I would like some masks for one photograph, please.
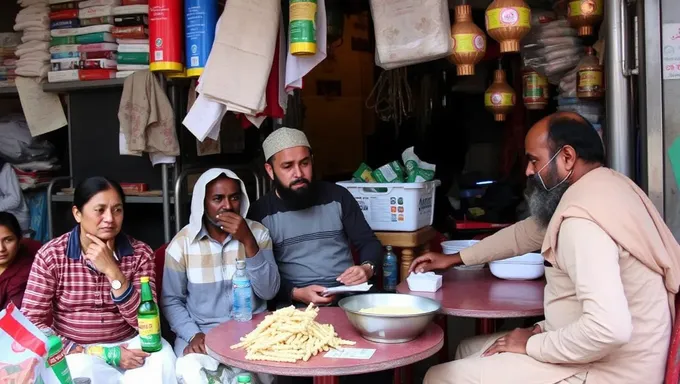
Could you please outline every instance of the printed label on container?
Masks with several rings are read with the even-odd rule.
[[[487,30],[509,27],[523,27],[530,28],[530,22],[531,12],[529,8],[521,7],[507,7],[505,8],[501,8],[489,10],[486,13],[486,24]]]
[[[459,34],[452,37],[453,44],[453,48],[454,52],[459,53],[466,53],[479,52],[484,51],[485,47],[485,40],[483,36],[476,34]]]
[[[138,318],[138,322],[140,341],[143,346],[148,345],[152,345],[154,346],[160,344],[160,320],[158,316],[147,318]]]
[[[577,90],[579,92],[587,92],[598,91],[602,89],[603,81],[603,75],[601,71],[584,70],[578,72]]]
[[[511,106],[515,104],[515,95],[511,93],[486,93],[485,96],[485,106]]]
[[[198,0],[185,0],[185,44],[187,56],[188,69],[199,68],[203,68],[205,65],[214,41],[216,24],[216,6],[212,1]]]
[[[575,1],[570,1],[568,8],[568,16],[579,16],[602,15],[603,11],[604,8],[602,0],[579,0]]]
[[[530,101],[546,101],[547,95],[545,91],[547,87],[547,79],[543,77],[536,73],[529,73],[524,75],[524,80],[523,95],[525,102]]]
[[[289,27],[290,43],[298,43],[302,42],[307,43],[316,43],[316,34],[315,19],[317,8],[316,0],[290,0],[290,8]]]

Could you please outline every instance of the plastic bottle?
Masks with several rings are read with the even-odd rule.
[[[387,245],[386,248],[387,251],[384,257],[383,264],[383,290],[385,291],[392,292],[396,290],[397,281],[398,277],[398,262],[397,257],[394,253],[391,246]]]
[[[586,54],[581,60],[578,66],[577,79],[577,97],[580,99],[590,99],[590,100],[603,98],[605,94],[604,85],[604,78],[603,67],[599,64],[599,60],[595,55],[593,47],[586,47]]]
[[[237,321],[248,321],[252,319],[252,290],[250,281],[245,270],[246,267],[245,260],[237,260],[236,265],[237,269],[232,279],[232,297],[233,301],[232,314],[233,319]]]
[[[46,362],[47,368],[52,369],[60,384],[72,384],[73,382],[69,368],[66,360],[66,356],[61,339],[55,335],[52,329],[47,328],[42,330],[47,338],[47,350],[48,350]]]
[[[149,282],[149,277],[145,276],[140,278],[141,284],[141,302],[139,307],[137,313],[140,341],[142,350],[149,353],[158,351],[162,349],[160,329],[160,320],[158,306],[154,301]]]

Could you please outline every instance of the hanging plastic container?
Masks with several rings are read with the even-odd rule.
[[[205,66],[215,38],[215,31],[217,20],[217,0],[184,0],[185,37],[186,57],[186,74],[190,77],[199,77],[202,73]]]
[[[582,59],[577,68],[577,97],[580,99],[586,99],[595,100],[603,98],[605,93],[603,68],[600,64],[598,59],[595,55],[593,47],[586,47],[586,54]]]
[[[486,91],[484,96],[485,106],[488,110],[494,114],[495,121],[500,122],[505,121],[506,117],[513,109],[515,104],[516,98],[515,92],[511,86],[506,81],[506,72],[502,69],[497,69],[494,73],[494,80],[490,87]]]
[[[519,52],[520,48],[520,41],[530,30],[531,10],[523,0],[494,0],[489,6],[486,11],[486,28],[488,35],[500,43],[500,53]]]
[[[578,29],[578,36],[589,36],[594,34],[594,27],[598,26],[601,22],[603,18],[604,8],[603,0],[573,0],[568,3],[567,13],[569,22],[572,27]]]
[[[316,36],[316,28],[317,0],[290,0],[289,5],[289,41],[291,54],[298,56],[312,55],[316,54],[317,45]]]
[[[523,101],[526,108],[530,110],[542,110],[548,105],[549,97],[549,87],[547,78],[532,69],[525,69],[523,72]]]
[[[457,65],[457,72],[458,76],[475,75],[475,65],[484,57],[486,50],[486,37],[483,31],[475,25],[472,19],[472,7],[469,5],[459,5],[455,7],[455,18],[453,26],[451,28],[451,34],[453,45],[452,53],[448,60]]]
[[[149,0],[149,33],[150,57],[150,71],[179,72],[184,71],[182,45],[183,41],[182,34],[182,14],[183,10],[181,0]]]

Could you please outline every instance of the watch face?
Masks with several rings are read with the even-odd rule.
[[[116,290],[121,288],[122,285],[120,281],[116,280],[115,280],[111,282],[111,284],[112,288]]]

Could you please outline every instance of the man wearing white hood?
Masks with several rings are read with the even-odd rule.
[[[244,183],[231,171],[224,169],[211,169],[202,174],[194,187],[191,208],[190,222],[174,238],[169,244],[166,251],[161,299],[161,308],[172,330],[176,333],[175,352],[179,357],[193,353],[206,355],[205,334],[214,327],[229,320],[232,306],[231,281],[236,269],[236,259],[246,259],[246,275],[250,278],[253,291],[253,312],[257,313],[266,309],[266,301],[274,298],[279,289],[280,279],[278,270],[272,251],[272,244],[269,232],[262,224],[245,218],[250,205]],[[201,360],[212,359],[207,356],[200,356]]]

